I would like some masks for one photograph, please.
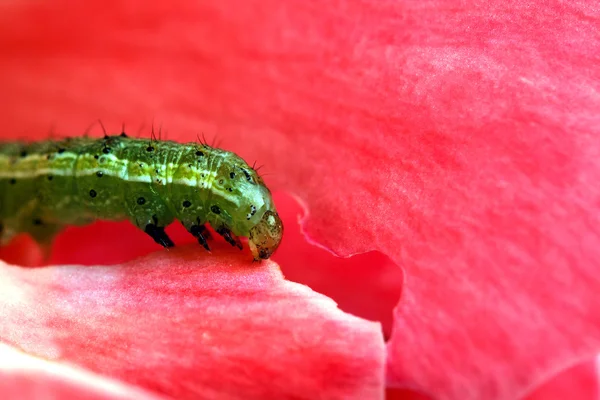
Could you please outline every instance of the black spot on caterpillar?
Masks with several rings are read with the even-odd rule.
[[[206,223],[210,225],[231,244],[241,248],[238,236],[248,237],[250,248],[255,260],[269,258],[279,245],[283,234],[283,226],[274,206],[271,193],[255,170],[236,154],[203,144],[193,143],[182,144],[170,141],[136,139],[122,134],[99,138],[73,138],[56,141],[0,143],[0,210],[1,242],[5,243],[17,233],[26,232],[39,242],[46,244],[67,224],[84,225],[96,219],[113,220],[128,219],[165,248],[174,245],[163,229],[176,219],[208,250]]]

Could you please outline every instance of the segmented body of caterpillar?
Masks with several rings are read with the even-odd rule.
[[[249,245],[255,260],[269,258],[279,245],[283,234],[283,226],[274,206],[271,193],[255,170],[234,153],[196,143],[182,144],[170,141],[134,139],[123,134],[98,138],[71,138],[55,141],[0,143],[0,238],[4,244],[17,233],[26,232],[41,244],[47,244],[66,224],[83,225],[96,219],[113,220],[128,219],[164,247],[172,247],[173,243],[163,230],[176,218],[209,251],[207,240],[208,232],[204,224],[208,223],[231,244],[243,248],[237,236],[249,237]]]

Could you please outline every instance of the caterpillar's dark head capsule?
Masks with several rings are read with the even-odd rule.
[[[253,255],[255,260],[267,259],[273,254],[280,244],[283,234],[283,225],[281,219],[276,212],[268,210],[263,215],[260,221],[254,227],[250,229],[249,240],[249,246]]]

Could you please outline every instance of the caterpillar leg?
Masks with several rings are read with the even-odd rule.
[[[137,226],[143,230],[147,234],[158,244],[166,248],[174,247],[174,243],[164,231],[166,224],[161,223],[156,215],[152,215],[151,217],[144,217],[140,216],[136,218],[135,222]]]
[[[0,246],[5,246],[9,244],[12,240],[18,233],[18,232],[14,230],[9,226],[5,226],[4,222],[0,221]]]
[[[205,239],[208,240],[212,240],[213,238],[212,234],[210,232],[206,226],[207,225],[201,225],[200,228],[202,230],[202,234]]]
[[[235,235],[228,229],[224,227],[221,227],[215,231],[220,235],[230,244],[235,247],[238,247],[241,251],[243,248],[242,244],[239,238]]]
[[[144,231],[157,243],[166,248],[174,247],[174,243],[165,232],[163,227],[156,226],[154,223],[150,223],[145,226]]]
[[[192,225],[188,230],[193,236],[197,238],[198,242],[208,251],[210,252],[210,247],[208,246],[207,239],[211,239],[213,237],[212,236],[208,230],[204,225]]]
[[[130,219],[133,223],[147,234],[158,244],[166,248],[174,247],[174,243],[165,232],[165,228],[173,221],[173,217],[170,213],[160,198],[153,193],[144,190],[140,190],[126,195],[126,200]]]
[[[63,224],[57,224],[48,222],[38,217],[32,219],[30,224],[26,228],[26,230],[39,245],[46,260],[50,257],[52,245],[55,237],[63,228]]]

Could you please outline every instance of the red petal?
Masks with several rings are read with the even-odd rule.
[[[0,265],[0,308],[2,312],[0,340],[47,359],[72,362],[96,372],[179,398],[283,398],[379,398],[383,396],[384,348],[379,325],[340,312],[331,300],[303,286],[283,280],[278,268],[271,262],[251,263],[239,251],[217,247],[220,256],[198,257],[196,245],[158,253],[121,266],[101,267],[54,267],[31,269]]]
[[[59,399],[113,400],[122,399],[157,400],[163,398],[137,388],[107,379],[82,370],[52,362],[45,361],[22,353],[5,345],[0,344],[0,392],[4,398],[24,400]]]
[[[558,372],[557,374],[533,389],[524,399],[527,400],[561,400],[566,399],[589,400],[597,400],[600,393],[600,388],[598,380],[597,360],[594,358]]]
[[[139,8],[111,3],[23,8],[12,1],[0,15],[0,33],[11,46],[2,48],[4,62],[1,78],[5,132],[26,132],[32,136],[46,135],[49,126],[77,131],[99,116],[110,126],[156,119],[168,125],[171,138],[188,139],[200,131],[223,138],[224,146],[269,166],[271,187],[294,193],[306,203],[310,212],[305,227],[309,237],[343,255],[379,249],[406,270],[406,286],[396,314],[395,334],[390,344],[390,382],[410,384],[444,398],[514,398],[546,374],[595,353],[600,346],[600,285],[597,278],[600,198],[596,183],[600,178],[597,118],[600,69],[595,67],[599,15],[595,2],[489,1],[479,4],[455,1],[405,2],[320,2],[263,0],[240,2],[145,4]]]
[[[396,265],[388,258],[377,252],[372,252],[349,258],[340,258],[321,248],[307,243],[301,232],[298,220],[303,214],[301,208],[293,198],[282,193],[275,193],[275,199],[279,213],[286,227],[284,240],[273,259],[283,267],[282,271],[286,279],[308,285],[312,289],[333,299],[342,310],[364,318],[382,323],[385,337],[389,337],[391,333],[393,309],[400,296],[403,277]],[[58,236],[48,263],[55,264],[111,265],[124,262],[160,249],[146,234],[128,222],[119,223],[100,221],[91,225],[80,227],[69,227]],[[37,265],[43,263],[41,255],[31,251],[31,243],[25,237],[21,237],[11,245],[0,250],[0,255],[23,265]],[[196,241],[180,224],[175,223],[167,228],[168,235],[179,245]],[[205,250],[198,248],[198,256],[203,258]],[[247,257],[251,257],[246,248]],[[36,262],[29,262],[32,258]]]
[[[285,238],[273,258],[281,267],[286,279],[305,284],[317,291],[335,300],[340,308],[355,315],[375,321],[381,322],[385,337],[389,337],[391,333],[393,309],[400,297],[403,280],[401,272],[389,258],[378,252],[371,252],[348,258],[339,258],[322,248],[307,243],[299,227],[299,219],[304,218],[304,212],[295,200],[282,193],[277,193],[274,198],[285,227]]]

